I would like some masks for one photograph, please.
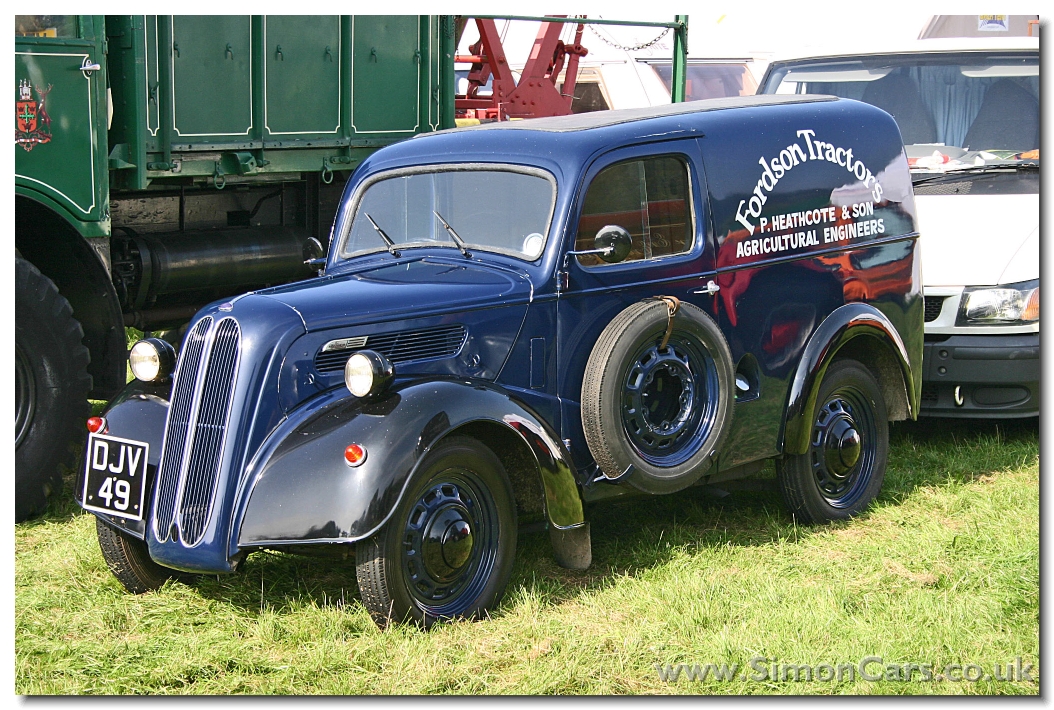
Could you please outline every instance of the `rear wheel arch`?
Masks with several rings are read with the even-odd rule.
[[[126,342],[122,311],[106,265],[91,244],[64,215],[42,201],[20,193],[16,198],[16,218],[15,243],[18,253],[52,281],[73,309],[73,315],[84,331],[83,343],[88,349],[92,360],[87,369],[93,380],[92,396],[107,399],[116,393],[125,383]],[[108,254],[108,237],[94,237],[103,241]]]
[[[868,368],[880,385],[890,422],[909,419],[911,410],[908,398],[908,385],[892,345],[887,341],[868,333],[862,333],[848,341],[833,355],[832,362],[848,359],[858,362]]]
[[[911,394],[915,389],[910,357],[903,340],[892,322],[874,306],[862,303],[850,303],[836,309],[816,328],[805,348],[798,365],[787,398],[781,448],[785,454],[805,454],[809,448],[809,433],[817,395],[827,368],[837,360],[853,360],[859,362],[869,370],[880,385],[889,421],[911,418],[917,414],[917,404]]]

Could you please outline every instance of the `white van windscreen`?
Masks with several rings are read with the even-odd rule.
[[[899,125],[913,172],[943,172],[966,166],[1029,164],[1039,165],[1039,66],[1037,54],[960,53],[952,54],[885,57],[784,66],[773,72],[762,93],[791,94],[827,94],[866,102],[889,112]]]

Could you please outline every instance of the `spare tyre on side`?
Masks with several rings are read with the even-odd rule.
[[[628,306],[608,324],[595,345],[587,363],[582,387],[581,406],[584,434],[593,457],[607,478],[624,480],[640,490],[654,494],[671,493],[691,485],[708,471],[728,432],[733,415],[734,393],[734,371],[730,350],[716,323],[702,309],[687,303],[650,299]]]

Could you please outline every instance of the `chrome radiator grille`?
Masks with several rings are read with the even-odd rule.
[[[176,374],[158,477],[154,521],[154,534],[162,542],[170,537],[173,521],[178,517],[182,542],[188,545],[196,544],[205,530],[212,507],[238,362],[240,330],[234,318],[224,318],[215,323],[210,316],[198,322],[187,338]]]

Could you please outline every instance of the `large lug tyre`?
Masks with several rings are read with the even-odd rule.
[[[134,594],[141,594],[158,589],[171,579],[188,581],[194,576],[161,566],[150,558],[146,543],[106,523],[100,518],[96,517],[97,536],[101,552],[109,569],[126,590]]]
[[[670,319],[667,303],[655,299],[632,304],[615,317],[602,333],[588,358],[582,386],[581,405],[583,429],[589,450],[607,478],[621,478],[641,490],[654,494],[673,493],[694,483],[709,470],[728,433],[733,416],[734,396],[734,371],[730,350],[717,324],[699,308],[683,302],[673,317],[671,336],[665,348],[661,347]]]
[[[815,409],[812,413],[809,451],[805,454],[787,455],[777,461],[778,481],[783,498],[794,516],[801,522],[816,524],[851,518],[867,508],[881,489],[888,457],[888,430],[887,411],[879,384],[868,369],[856,361],[839,359],[828,367],[818,392]]]
[[[410,620],[426,628],[438,621],[459,618],[478,618],[500,601],[512,570],[516,549],[517,523],[513,492],[501,462],[491,450],[469,437],[450,437],[428,454],[410,481],[395,512],[377,534],[358,543],[356,551],[357,577],[361,599],[376,623],[383,628],[393,621]]]
[[[89,412],[87,397],[92,381],[87,369],[90,358],[87,348],[82,344],[83,332],[68,302],[59,292],[54,283],[27,261],[16,255],[16,310],[15,377],[16,433],[15,499],[16,522],[44,509],[49,495],[60,491],[62,483],[60,465],[73,467],[86,437],[84,423]]]

